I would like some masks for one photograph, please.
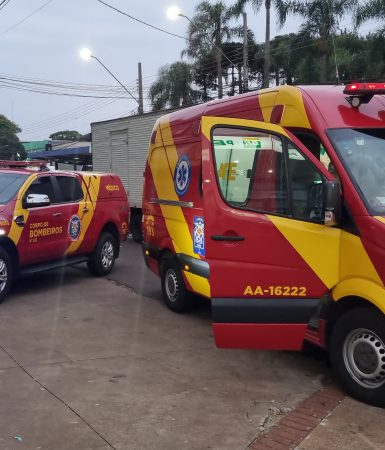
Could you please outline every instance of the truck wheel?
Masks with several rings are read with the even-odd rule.
[[[0,248],[0,302],[1,304],[8,293],[12,284],[13,272],[11,257],[9,255],[4,249]]]
[[[88,267],[90,272],[94,275],[99,276],[104,276],[110,273],[114,265],[117,253],[117,247],[118,243],[112,234],[108,232],[103,232],[100,236],[98,242],[94,251],[90,256],[88,263]]]
[[[171,257],[167,257],[162,260],[160,269],[161,277],[161,282],[163,298],[168,308],[174,312],[179,313],[186,311],[192,307],[192,300],[190,295],[185,286],[182,274],[175,259]]]
[[[132,236],[133,240],[136,242],[141,243],[143,239],[142,230],[142,216],[140,212],[134,211],[131,213],[130,224],[130,229]]]
[[[385,406],[385,316],[380,312],[368,307],[359,307],[345,313],[335,324],[330,341],[330,351],[331,361],[337,374],[348,393],[359,400],[372,405],[381,407]]]

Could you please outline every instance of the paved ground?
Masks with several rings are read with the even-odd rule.
[[[267,430],[323,386],[333,382],[331,372],[324,354],[305,355],[298,353],[218,350],[214,347],[210,322],[210,310],[204,302],[193,312],[187,315],[176,315],[167,310],[160,300],[159,280],[143,267],[140,246],[129,241],[123,247],[121,256],[110,280],[93,278],[81,267],[27,278],[19,281],[8,298],[0,307],[0,450],[16,449],[73,450],[102,449],[140,450],[207,449],[234,450],[247,448],[257,435]],[[384,411],[345,399],[299,446],[300,450],[332,448],[337,441],[339,449],[374,448],[382,439],[382,431],[376,424],[384,421]],[[347,431],[363,446],[352,447],[350,439],[344,437]]]

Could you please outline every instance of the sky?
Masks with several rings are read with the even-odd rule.
[[[116,97],[122,96],[118,91],[118,84],[96,60],[84,61],[79,57],[79,50],[87,46],[121,82],[128,86],[133,95],[137,96],[136,86],[138,62],[142,64],[144,92],[145,97],[150,84],[155,81],[159,68],[165,64],[170,64],[180,59],[181,52],[186,46],[185,40],[148,27],[116,12],[95,0],[5,0],[5,6],[1,7],[4,0],[0,0],[0,112],[22,128],[19,138],[24,141],[47,139],[51,133],[61,130],[76,130],[84,134],[90,131],[90,123],[130,115],[137,107],[135,100],[129,98],[101,99],[52,95],[16,90],[4,85],[4,77],[26,78],[34,83],[38,80],[46,80],[63,83],[67,86],[71,84],[115,86]],[[171,22],[166,13],[168,6],[178,6],[185,15],[192,17],[198,1],[178,0],[105,0],[106,2],[139,19],[174,34],[185,36],[188,23],[186,19],[180,18]],[[247,8],[249,28],[254,32],[258,42],[264,41],[264,14],[255,15],[251,8]],[[298,31],[300,23],[292,17],[281,31],[276,26],[275,16],[273,11],[272,24],[272,35]],[[231,5],[234,1],[224,0],[224,4]],[[94,95],[88,88],[85,95]],[[31,84],[34,89],[41,85]],[[35,13],[20,24],[20,21]],[[149,109],[145,104],[145,112]]]

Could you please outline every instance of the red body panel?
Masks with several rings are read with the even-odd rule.
[[[109,174],[76,173],[60,172],[38,172],[26,169],[0,169],[5,173],[23,174],[28,177],[13,199],[0,209],[0,226],[3,231],[3,239],[10,239],[16,246],[20,267],[46,262],[74,255],[86,255],[92,252],[98,241],[102,229],[106,226],[114,226],[121,242],[126,238],[128,231],[128,219],[129,209],[127,196],[121,181],[117,176]],[[53,180],[60,176],[77,179],[84,197],[77,201],[64,201],[44,206],[26,208],[23,204],[23,199],[30,185],[40,177],[48,177]],[[16,217],[24,224],[16,225]],[[60,191],[55,187],[56,194]],[[56,181],[52,184],[56,186]]]
[[[208,262],[209,272],[210,297],[214,299],[235,299],[247,297],[245,286],[306,286],[305,299],[316,301],[332,291],[339,282],[340,259],[345,261],[358,255],[366,266],[367,274],[377,274],[385,285],[385,224],[370,215],[349,175],[342,164],[328,137],[328,130],[335,128],[385,128],[385,102],[383,97],[376,96],[367,104],[354,108],[347,102],[341,86],[310,86],[294,88],[297,93],[286,91],[279,97],[279,87],[207,103],[171,113],[165,122],[156,124],[150,153],[162,147],[168,162],[166,177],[174,177],[175,162],[186,155],[191,162],[192,175],[189,188],[185,194],[177,196],[177,203],[190,203],[194,207],[180,206],[180,216],[152,201],[160,198],[162,173],[147,164],[143,199],[144,225],[144,242],[161,252],[184,253]],[[226,122],[228,127],[237,126],[237,119],[248,119],[267,123],[274,106],[282,106],[281,99],[286,99],[282,109],[281,133],[291,141],[327,181],[335,178],[295,136],[305,132],[316,137],[327,153],[338,174],[341,185],[344,204],[355,227],[353,231],[341,228],[341,234],[324,231],[322,223],[316,232],[309,227],[293,225],[294,219],[286,216],[274,221],[275,207],[273,198],[260,198],[255,194],[249,210],[229,206],[219,192],[211,135],[202,133],[202,122],[208,117],[218,118],[217,126],[222,126],[220,118],[234,118],[233,122]],[[305,338],[321,346],[326,346],[325,321],[320,321],[319,331],[309,330],[306,323],[297,322],[287,323],[233,323],[230,319],[227,323],[213,323],[217,346],[237,348],[286,349],[299,350]],[[330,272],[307,255],[303,245],[296,245],[302,236],[304,241],[311,243],[312,233],[318,233],[319,242],[327,242],[326,235],[334,245],[335,270]],[[265,153],[254,168],[265,190],[273,190],[275,181],[268,169],[276,155],[265,148]],[[186,253],[184,243],[193,239],[195,216],[204,218],[205,254],[198,256],[191,249]],[[348,234],[356,246],[343,255],[340,246],[342,233]],[[277,298],[274,290],[262,289],[263,299]],[[150,269],[159,274],[158,259],[148,259]],[[244,239],[238,241],[211,239],[220,236],[238,237]],[[344,273],[347,279],[360,271],[358,263],[352,273]],[[194,287],[185,276],[186,287],[194,292]],[[296,112],[285,120],[285,109]],[[172,146],[177,154],[168,155],[168,146]],[[187,225],[188,233],[185,228],[175,226],[177,221]],[[168,192],[174,198],[175,193],[171,182]],[[327,266],[327,256],[321,262]],[[264,210],[274,211],[265,215]],[[320,254],[324,249],[318,246]],[[253,188],[259,190],[256,183]]]
[[[303,345],[303,338],[308,324],[230,324],[226,323],[216,324],[214,322],[213,326],[216,346],[220,348],[227,348],[250,349],[257,348],[261,350],[301,350]]]

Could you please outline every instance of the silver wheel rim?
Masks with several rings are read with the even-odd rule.
[[[343,355],[345,366],[354,380],[363,387],[373,389],[380,387],[385,383],[385,346],[382,340],[373,332],[366,329],[361,328],[352,331],[345,340],[343,348]]]
[[[172,269],[168,269],[166,273],[165,280],[165,288],[167,296],[171,302],[175,302],[177,300],[179,289],[178,281],[177,276],[174,270]]]
[[[0,259],[0,292],[4,292],[2,291],[4,290],[8,280],[8,276],[7,267],[5,261],[2,259]]]
[[[114,258],[114,249],[113,245],[110,241],[106,241],[103,245],[101,253],[101,261],[104,268],[106,269],[110,268],[113,262]]]

